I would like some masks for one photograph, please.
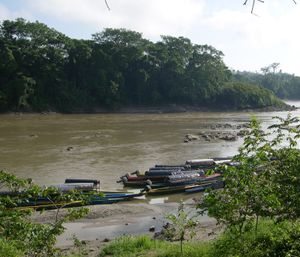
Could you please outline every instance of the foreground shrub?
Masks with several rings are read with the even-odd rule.
[[[17,249],[15,242],[11,241],[9,241],[9,242],[2,238],[0,238],[0,257],[19,257],[24,256],[24,253]]]
[[[88,212],[88,208],[69,208],[63,217],[59,217],[59,213],[61,209],[76,200],[81,200],[84,204],[84,195],[78,191],[74,191],[66,193],[60,191],[56,188],[42,188],[34,184],[29,180],[20,179],[13,175],[0,170],[0,186],[11,191],[0,195],[0,257],[19,256],[44,257],[55,256],[58,250],[55,246],[58,235],[62,234],[65,229],[63,223],[83,217]],[[33,209],[27,207],[26,203],[33,201],[41,197],[48,200],[56,209],[57,207],[53,222],[48,224],[34,222],[30,219]],[[20,251],[25,252],[22,255]]]
[[[276,224],[271,220],[264,220],[260,222],[256,232],[254,223],[249,223],[244,232],[241,234],[231,230],[227,230],[214,244],[212,249],[211,256],[223,257],[238,256],[256,257],[277,256],[300,256],[300,221],[294,223],[285,221],[281,223]]]

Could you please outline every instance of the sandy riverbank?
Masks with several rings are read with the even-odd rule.
[[[89,207],[90,211],[88,215],[84,218],[76,221],[65,224],[66,230],[62,235],[58,237],[57,246],[64,251],[70,251],[73,247],[73,239],[74,235],[78,239],[84,241],[87,249],[90,253],[89,256],[96,256],[102,246],[106,243],[114,239],[123,235],[135,235],[148,234],[153,237],[156,232],[161,232],[162,227],[167,221],[164,216],[168,213],[176,212],[178,205],[177,203],[151,204],[139,203],[122,203],[124,204],[101,205]],[[209,240],[214,238],[220,232],[221,228],[216,225],[216,221],[206,216],[198,216],[199,223],[195,240]],[[36,222],[41,222],[45,223],[54,221],[56,213],[55,209],[47,212],[33,214],[32,219]],[[186,211],[195,211],[192,202],[186,204]],[[59,215],[64,215],[67,210],[62,210]],[[150,232],[149,228],[154,228],[154,231]]]

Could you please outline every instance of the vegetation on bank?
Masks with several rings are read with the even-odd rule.
[[[60,210],[75,200],[81,200],[84,204],[85,196],[76,191],[71,191],[67,193],[63,193],[56,188],[52,187],[46,188],[42,188],[30,182],[30,180],[20,179],[13,175],[0,170],[0,185],[2,189],[10,190],[10,194],[0,194],[0,257],[19,257],[23,256],[38,257],[54,256],[59,253],[55,246],[58,235],[62,234],[65,229],[63,223],[80,218],[87,214],[88,208],[70,208],[66,214],[61,217]],[[39,198],[44,198],[55,206],[57,210],[53,216],[53,220],[48,223],[36,223],[31,220],[30,216],[34,210],[25,207],[29,201],[34,201]]]
[[[225,84],[223,88],[222,93],[217,98],[217,102],[219,106],[227,108],[245,109],[258,108],[262,108],[270,106],[279,107],[283,107],[286,105],[274,95],[269,90],[254,84],[252,84],[245,82],[231,82]]]
[[[251,108],[283,105],[270,90],[265,90],[260,87],[242,81],[237,84],[232,84],[232,74],[223,61],[223,53],[212,46],[206,45],[193,44],[188,38],[180,37],[162,36],[160,41],[152,42],[143,38],[141,33],[122,29],[106,29],[92,35],[92,39],[88,40],[71,39],[65,35],[38,22],[28,22],[21,18],[14,21],[4,20],[0,25],[0,111],[57,111],[64,112],[91,111],[101,108],[116,110],[122,107],[157,106],[173,104],[212,108]]]
[[[230,230],[225,231],[219,238],[214,241],[198,242],[195,241],[185,242],[183,254],[181,253],[179,243],[155,240],[147,236],[131,237],[122,237],[114,241],[109,245],[104,247],[98,257],[106,256],[123,257],[133,257],[137,256],[152,257],[179,257],[183,256],[188,257],[228,257],[239,256],[243,257],[288,256],[300,256],[300,222],[294,223],[286,221],[278,224],[271,220],[266,220],[261,220],[258,225],[258,229],[256,231],[254,224],[240,235]]]
[[[113,242],[104,248],[99,255],[99,257],[107,257],[111,256],[118,257],[132,257],[141,256],[164,257],[189,256],[193,257],[208,256],[207,254],[210,250],[211,244],[207,242],[193,242],[185,243],[184,249],[183,253],[181,253],[179,244],[175,243],[171,243],[167,241],[157,240],[152,239],[148,236],[142,236],[134,237],[126,236],[118,239]]]
[[[272,91],[276,96],[282,99],[293,99],[295,100],[300,99],[300,77],[296,76],[293,74],[284,73],[283,71],[279,69],[279,63],[273,63],[268,66],[263,68],[262,68],[260,73],[256,72],[251,72],[243,71],[245,72],[237,71],[233,72],[232,80],[237,82],[248,83],[259,85],[267,89]]]

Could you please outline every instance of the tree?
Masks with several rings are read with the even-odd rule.
[[[67,213],[64,217],[60,218],[58,214],[61,208],[65,207],[76,199],[84,201],[84,196],[76,191],[65,194],[52,187],[44,189],[32,183],[31,180],[20,179],[3,171],[0,171],[0,186],[10,190],[10,193],[0,195],[0,245],[3,244],[7,248],[7,252],[22,252],[22,255],[37,257],[48,256],[54,256],[56,250],[55,246],[56,242],[56,237],[64,231],[63,223],[72,220],[83,217],[87,212],[87,208],[69,209]],[[26,203],[30,200],[33,201],[40,197],[45,199],[57,206],[57,211],[53,223],[46,224],[36,223],[30,220],[31,209],[26,208]],[[17,207],[24,205],[25,207],[21,208]]]
[[[292,220],[300,218],[299,205],[299,191],[298,185],[300,179],[299,166],[299,159],[300,152],[297,146],[297,139],[300,138],[300,127],[298,118],[289,116],[285,119],[275,117],[279,122],[269,127],[269,133],[264,133],[256,120],[252,120],[251,125],[251,130],[245,139],[242,147],[240,148],[239,153],[234,159],[240,165],[233,167],[228,167],[223,170],[225,186],[224,190],[211,192],[204,200],[200,207],[210,215],[216,218],[219,222],[224,223],[231,229],[238,231],[240,235],[248,225],[255,219],[257,227],[259,217],[263,217],[273,219],[278,221],[287,219]]]
[[[219,107],[218,98],[226,91],[235,91],[228,88],[227,83],[231,77],[231,73],[223,61],[223,53],[211,46],[193,44],[189,39],[182,37],[162,36],[160,41],[153,43],[143,38],[141,33],[124,29],[106,29],[93,35],[92,40],[83,40],[71,39],[39,22],[28,22],[21,18],[14,21],[2,21],[0,28],[0,56],[4,60],[0,65],[0,111],[44,111],[51,110],[64,112],[85,111],[92,111],[99,108],[114,109],[129,106],[178,104],[187,105],[215,107]],[[278,105],[279,101],[268,101],[275,97],[269,92],[260,90],[259,99],[260,106],[265,106],[271,104]],[[237,95],[245,106],[256,106],[253,97],[244,96],[241,89]],[[299,91],[296,86],[299,82],[293,81],[291,94]],[[228,108],[241,106],[228,103]],[[286,90],[280,90],[285,94]]]
[[[187,234],[188,235],[192,238],[194,236],[195,232],[194,230],[197,224],[194,219],[195,218],[190,216],[184,209],[184,205],[181,201],[178,207],[177,214],[169,214],[165,217],[172,223],[167,227],[166,232],[168,237],[172,240],[179,240],[180,242],[180,247],[181,255],[183,255],[183,243],[186,238]]]

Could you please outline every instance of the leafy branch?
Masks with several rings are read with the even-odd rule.
[[[25,179],[20,179],[13,175],[0,170],[0,184],[2,188],[10,190],[0,194],[0,238],[17,245],[18,249],[23,252],[27,256],[37,257],[52,256],[56,253],[55,245],[57,236],[61,234],[66,229],[62,226],[66,222],[80,218],[86,215],[89,210],[86,208],[69,208],[64,216],[59,218],[59,213],[63,207],[65,207],[75,200],[79,200],[84,203],[89,196],[76,191],[64,193],[53,187],[46,188],[42,188]],[[36,223],[30,220],[30,216],[34,210],[26,207],[30,200],[37,203],[38,199],[43,199],[57,207],[57,211],[55,215],[53,223],[46,224]],[[44,210],[41,207],[41,212]]]
[[[234,161],[239,162],[238,166],[224,168],[222,169],[225,187],[222,191],[211,191],[198,206],[201,210],[200,213],[208,212],[208,215],[216,218],[218,222],[226,224],[229,229],[238,233],[238,235],[244,232],[246,228],[254,222],[256,232],[259,218],[269,218],[276,221],[289,220],[294,220],[300,218],[300,192],[299,188],[300,180],[300,151],[298,148],[298,140],[300,137],[300,122],[298,118],[293,117],[289,114],[286,118],[276,117],[278,122],[267,129],[267,133],[262,131],[259,123],[254,118],[251,122],[251,130],[244,140],[244,144],[239,150],[239,154],[234,157]]]

